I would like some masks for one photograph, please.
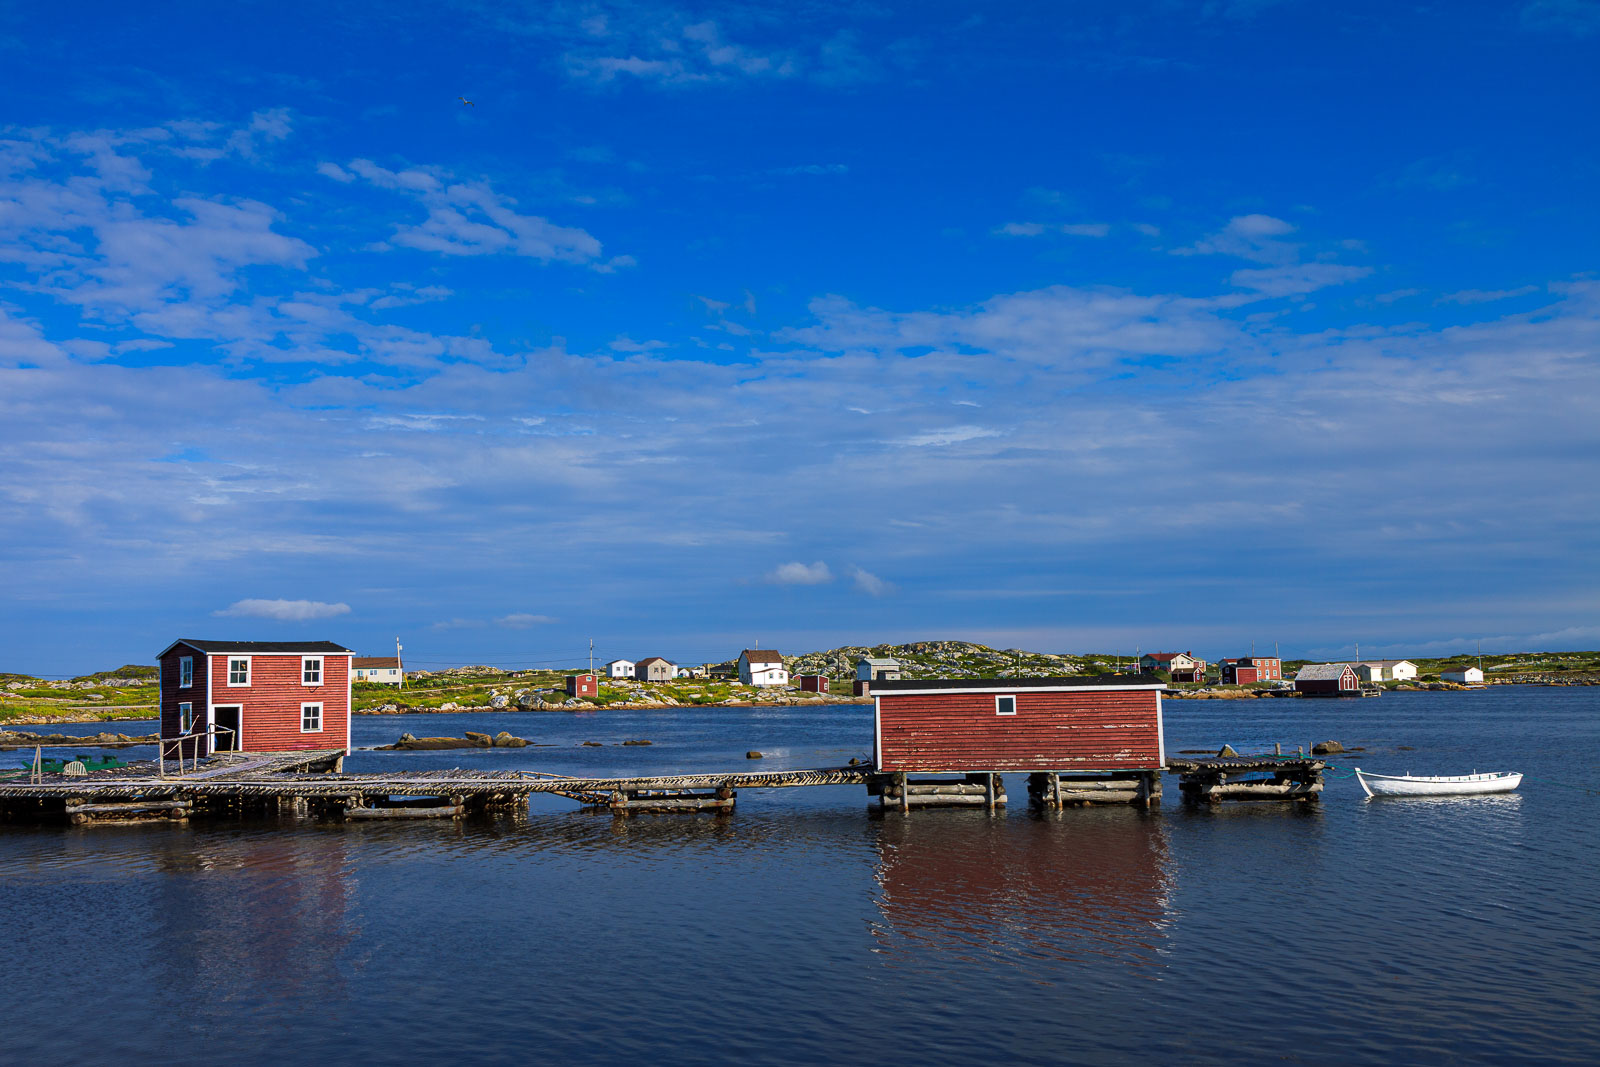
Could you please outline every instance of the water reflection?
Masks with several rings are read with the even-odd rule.
[[[151,926],[161,947],[162,979],[168,991],[188,991],[170,1001],[190,1004],[200,1017],[234,1018],[242,1003],[251,1012],[291,1002],[310,1003],[346,995],[343,962],[361,924],[356,902],[357,882],[343,835],[261,827],[240,832],[203,832],[174,841],[158,855],[155,866],[163,873],[150,900]]]
[[[1171,875],[1165,827],[1160,817],[1127,809],[1103,809],[995,819],[977,813],[953,812],[884,817],[878,839],[878,909],[883,921],[874,931],[879,951],[889,955],[891,965],[934,949],[962,960],[1025,967],[1029,960],[1113,959],[1134,969],[1158,969],[1171,915]]]

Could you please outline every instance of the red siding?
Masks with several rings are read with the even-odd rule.
[[[995,714],[995,693],[879,694],[878,699],[878,770],[933,772],[1122,769],[1155,769],[1161,765],[1158,693],[1151,691],[1040,692],[1014,691],[1017,711],[1012,717]]]
[[[316,750],[348,747],[350,655],[346,654],[323,654],[322,686],[303,686],[301,655],[251,655],[250,686],[232,687],[227,685],[229,655],[219,653],[212,655],[212,706],[242,705],[241,749],[254,752]],[[322,703],[322,731],[301,732],[301,704]]]

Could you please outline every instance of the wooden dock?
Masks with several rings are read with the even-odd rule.
[[[74,823],[188,818],[200,814],[258,814],[337,815],[358,819],[452,817],[524,806],[532,793],[551,793],[619,814],[732,809],[738,788],[774,788],[831,785],[866,785],[876,777],[869,769],[849,767],[789,771],[719,772],[640,777],[573,777],[535,772],[447,770],[348,775],[334,770],[344,754],[340,749],[314,752],[264,754],[226,753],[202,761],[196,770],[159,776],[149,764],[79,776],[54,774],[0,781],[0,821],[36,821],[62,815]]]
[[[1180,776],[1180,790],[1186,802],[1215,804],[1227,799],[1270,800],[1289,800],[1307,803],[1317,802],[1323,789],[1322,773],[1327,765],[1323,759],[1295,756],[1239,756],[1190,759],[1168,759],[1167,770]]]
[[[150,820],[179,821],[198,816],[290,815],[373,819],[456,818],[485,812],[523,809],[532,794],[553,794],[622,816],[638,813],[726,812],[735,807],[738,789],[861,785],[888,810],[909,813],[913,808],[960,807],[998,812],[1007,802],[999,773],[916,779],[859,766],[777,771],[712,772],[632,777],[577,777],[526,771],[437,770],[342,774],[342,749],[291,753],[221,753],[181,772],[160,773],[154,762],[83,774],[36,774],[0,781],[0,821],[68,821],[77,825]],[[1322,789],[1323,760],[1270,756],[1171,760],[1166,770],[1179,774],[1186,801],[1213,803],[1226,799],[1316,800]],[[1150,808],[1161,804],[1160,771],[1087,773],[1034,773],[1028,778],[1032,805],[1047,809],[1108,803]]]

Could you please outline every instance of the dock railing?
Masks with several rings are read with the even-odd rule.
[[[169,744],[174,747],[178,775],[184,774],[185,758],[184,750],[186,742],[191,742],[189,759],[191,772],[197,769],[201,746],[199,743],[202,738],[215,738],[218,734],[225,733],[231,736],[233,750],[237,750],[238,731],[228,727],[214,726],[201,731],[192,730],[174,737],[161,737],[158,746],[158,776],[167,777],[168,748]]]

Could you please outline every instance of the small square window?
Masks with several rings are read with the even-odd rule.
[[[302,732],[320,732],[322,728],[322,704],[302,704]]]
[[[248,686],[250,682],[250,660],[246,658],[229,658],[228,684],[234,686]]]
[[[1014,716],[1016,713],[1016,697],[1011,695],[996,696],[996,715],[1001,716]]]
[[[190,687],[193,683],[193,657],[186,657],[179,658],[179,681],[178,683],[180,687]]]
[[[192,703],[184,702],[178,704],[179,734],[187,734],[192,730],[193,719]]]
[[[321,685],[323,662],[322,657],[304,657],[303,662],[303,684],[309,686]]]

